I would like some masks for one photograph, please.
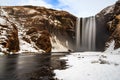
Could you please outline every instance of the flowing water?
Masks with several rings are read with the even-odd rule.
[[[76,29],[76,50],[79,50],[80,48],[80,18],[77,18]]]
[[[83,18],[79,18],[77,19],[76,28],[76,51],[95,51],[96,49],[95,50],[96,36],[96,22],[95,17],[91,16],[93,17]]]
[[[60,55],[57,54],[61,54],[60,53],[56,53],[57,55],[42,55],[38,54],[34,55],[14,55],[0,56],[0,80],[56,80],[53,78],[55,75],[53,71],[55,69],[64,69],[66,68],[65,63],[66,63],[65,60],[61,60],[58,58],[65,56],[64,54]]]

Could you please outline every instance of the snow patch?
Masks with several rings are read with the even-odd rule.
[[[6,50],[9,48],[5,48],[3,45],[0,45],[0,54],[3,55],[4,53],[2,52],[7,52],[5,53],[9,52]]]
[[[1,52],[0,51],[0,56],[5,54]]]
[[[33,9],[29,11],[28,14],[33,14],[38,11],[35,10]]]
[[[114,40],[112,41],[109,43],[108,42],[109,47],[107,48],[105,52],[110,52],[114,51],[114,45],[115,41]]]
[[[115,41],[114,40],[112,41],[108,44],[109,46],[105,51],[104,53],[111,54],[120,54],[120,48],[116,49],[114,49],[115,45],[114,46]]]
[[[104,15],[105,15],[112,12],[114,8],[113,4],[112,6],[108,7]]]
[[[52,48],[52,52],[65,52],[63,51],[67,52],[68,50],[68,48],[62,45],[59,40],[58,40],[56,36],[53,37],[49,39],[51,39]],[[66,43],[67,43],[67,42],[66,41]]]
[[[6,25],[7,22],[4,18],[0,17],[0,24],[2,25]]]
[[[33,48],[35,47],[25,41],[21,39],[20,40],[20,49],[19,53],[26,52],[44,52],[41,50],[35,50],[37,49]]]

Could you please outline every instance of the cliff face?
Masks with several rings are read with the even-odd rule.
[[[75,35],[75,31],[76,17],[69,13],[64,11],[59,11],[51,9],[47,9],[43,7],[27,6],[9,6],[5,7],[5,6],[1,8],[1,12],[4,12],[3,16],[7,17],[10,22],[10,23],[15,29],[11,31],[15,38],[17,39],[15,39],[17,42],[16,46],[18,46],[18,49],[13,48],[17,51],[19,50],[19,45],[20,47],[20,51],[22,49],[24,51],[33,51],[31,50],[27,50],[23,48],[25,44],[31,45],[31,46],[34,50],[41,51],[50,52],[55,49],[58,41],[60,42],[58,43],[67,49],[65,50],[72,49],[74,48],[72,47],[74,43]],[[15,31],[17,33],[19,33],[14,35]],[[12,43],[12,41],[10,38],[10,42]],[[11,48],[13,49],[12,47],[9,47],[9,50]],[[60,47],[56,49],[61,49]],[[19,44],[20,41],[20,45]],[[2,14],[1,15],[2,17]],[[3,29],[3,26],[2,27]]]
[[[101,11],[101,12],[96,15],[96,38],[97,44],[96,42],[96,47],[98,51],[102,51],[100,50],[104,51],[105,47],[105,43],[106,43],[110,35],[109,30],[108,32],[108,27],[107,23],[111,20],[113,19],[113,15],[114,9],[115,6],[113,5],[111,6],[109,6]]]
[[[0,52],[2,52],[6,54],[8,54],[10,52],[15,52],[19,51],[19,43],[18,34],[18,30],[15,24],[10,22],[7,17],[3,16],[0,16]]]
[[[115,4],[106,8],[96,15],[97,23],[97,41],[100,41],[96,44],[99,45],[98,48],[102,48],[103,46],[103,50],[104,49],[110,46],[109,43],[114,40],[115,41],[115,45],[114,49],[116,49],[120,47],[120,41],[119,43],[120,39],[120,34],[119,36],[120,32],[120,27],[119,29],[120,25],[119,26],[120,22],[119,19],[120,21],[120,15],[119,17],[120,13],[120,0],[118,0]],[[101,33],[101,37],[99,36]]]
[[[110,34],[110,36],[108,40],[108,43],[105,45],[107,46],[109,45],[107,44],[114,40],[115,41],[114,45],[115,45],[114,49],[120,48],[120,1],[118,0],[115,5],[113,13],[113,19],[111,20],[107,23],[108,25],[109,30]]]

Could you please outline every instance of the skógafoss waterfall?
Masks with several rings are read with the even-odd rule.
[[[94,16],[90,17],[84,18],[77,18],[76,29],[76,51],[95,51],[96,48],[95,47],[96,43],[95,45],[96,41],[96,21]]]

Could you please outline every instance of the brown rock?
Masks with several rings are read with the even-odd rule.
[[[42,49],[47,53],[51,52],[52,46],[50,40],[50,34],[46,31],[42,31],[41,35],[38,39],[36,43],[37,46],[41,49]]]
[[[4,25],[0,25],[0,32],[1,34],[0,35],[5,37],[1,38],[0,39],[0,45],[4,47],[3,48],[7,49],[2,51],[2,52],[6,54],[9,54],[9,52],[15,52],[19,51],[19,45],[18,32],[17,28],[15,24],[8,21],[8,24],[6,24],[6,28]],[[6,21],[6,18],[2,18],[5,19]],[[6,33],[6,34],[5,35],[5,33]]]
[[[75,40],[75,31],[76,21],[76,17],[69,13],[65,11],[60,11],[52,9],[48,9],[44,7],[32,6],[9,6],[5,7],[4,5],[4,10],[12,17],[14,17],[16,21],[22,25],[21,28],[23,29],[22,33],[23,31],[22,39],[31,44],[36,48],[38,49],[42,49],[46,51],[46,52],[50,52],[52,47],[51,43],[50,42],[50,36],[56,36],[59,41],[60,41],[62,45],[66,46],[65,42],[68,42],[69,46],[68,44],[67,47],[72,50],[73,49],[72,45],[74,44]],[[9,39],[13,40],[12,37]]]
[[[113,40],[115,41],[115,45],[114,49],[116,49],[120,47],[120,15],[115,16],[115,19],[112,20],[111,23],[109,23],[110,30],[111,34],[110,38],[108,40],[109,43],[112,39]]]
[[[101,12],[96,15],[97,29],[96,33],[97,31],[97,35],[96,37],[97,41],[96,46],[97,44],[98,48],[103,47],[101,48],[106,47],[104,48],[109,47],[109,43],[113,40],[115,41],[115,45],[114,49],[116,49],[120,47],[120,41],[119,43],[120,39],[120,34],[119,36],[120,32],[120,28],[119,30],[120,22],[120,0],[119,0],[113,5],[109,6],[101,11]]]

